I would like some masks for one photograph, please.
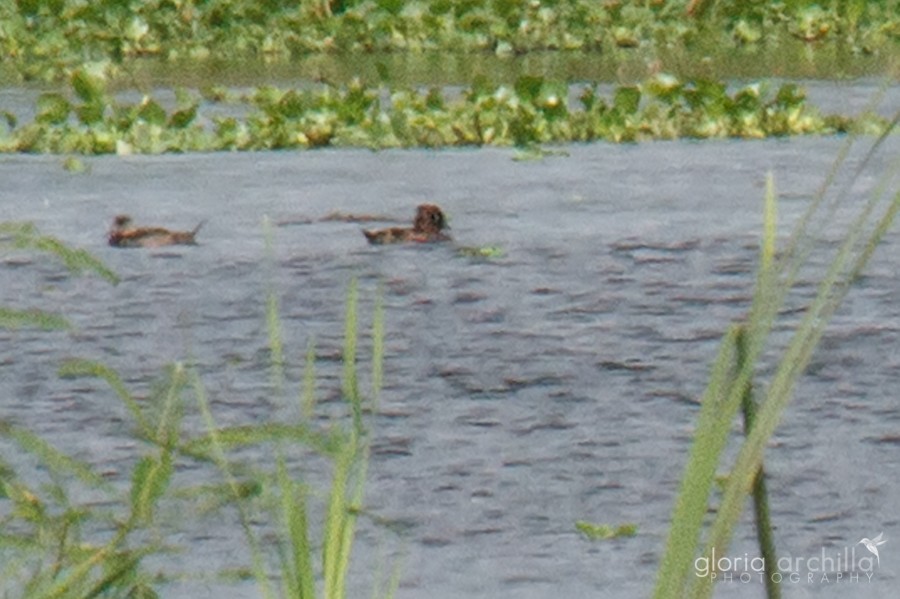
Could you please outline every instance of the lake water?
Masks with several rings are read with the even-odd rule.
[[[0,219],[33,221],[41,231],[96,254],[123,278],[117,287],[94,277],[74,277],[50,259],[10,252],[0,259],[0,305],[51,309],[72,319],[73,332],[0,331],[0,417],[35,431],[64,451],[86,460],[122,488],[142,448],[125,408],[103,381],[57,378],[58,365],[71,356],[99,360],[116,369],[136,395],[147,395],[166,364],[179,360],[196,364],[220,426],[295,419],[307,344],[316,339],[320,422],[346,417],[339,398],[344,299],[351,278],[360,280],[360,323],[369,326],[376,289],[383,288],[386,311],[385,385],[373,420],[374,446],[366,495],[368,513],[393,523],[398,533],[363,517],[351,567],[351,596],[369,596],[373,578],[399,560],[399,598],[645,597],[652,588],[710,363],[726,326],[746,313],[754,280],[765,176],[771,170],[781,194],[779,231],[784,239],[810,201],[845,139],[810,137],[787,140],[680,142],[565,147],[568,156],[516,162],[512,150],[279,152],[86,158],[88,173],[68,173],[58,157],[0,155]],[[900,412],[896,398],[900,382],[900,239],[892,230],[830,326],[765,457],[779,554],[800,557],[833,555],[883,531],[887,539],[873,580],[788,583],[786,597],[890,597],[900,574],[894,539],[900,539]],[[150,567],[185,576],[162,587],[164,597],[260,597],[255,583],[217,580],[214,572],[250,563],[237,518],[229,509],[207,514],[197,510],[162,513],[163,537],[183,552],[149,561]],[[454,244],[379,248],[367,245],[358,224],[318,220],[332,211],[384,214],[406,222],[420,201],[440,203],[450,217]],[[900,144],[894,135],[866,169],[831,226],[814,226],[817,242],[789,305],[799,309],[815,292],[814,284],[852,212],[896,161]],[[126,211],[141,223],[188,229],[205,219],[197,247],[118,251],[105,245],[105,232],[113,215]],[[278,293],[288,362],[286,401],[271,390],[264,311],[268,286]],[[575,530],[576,521],[638,525],[637,536],[592,543]],[[213,467],[183,463],[175,482],[184,485],[222,480]],[[732,556],[757,553],[749,511],[732,544]],[[721,596],[762,597],[759,581],[741,583],[737,576],[719,587]],[[324,465],[296,456],[291,465],[325,492]],[[502,247],[503,256],[486,261],[462,257],[457,246]],[[261,450],[237,454],[246,463],[271,468],[272,454]],[[274,257],[267,259],[262,224],[266,216],[274,223]],[[369,339],[364,332],[360,350],[363,388],[368,389]],[[196,409],[189,409],[184,427],[195,436],[205,430]],[[774,339],[782,343],[800,314],[788,311]],[[30,462],[4,442],[4,459],[23,468]],[[853,150],[846,173],[863,154]]]

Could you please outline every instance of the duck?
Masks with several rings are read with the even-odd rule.
[[[150,248],[174,245],[196,245],[195,237],[204,222],[200,222],[192,231],[173,231],[159,227],[134,227],[131,216],[120,214],[115,217],[108,235],[108,242],[110,246],[121,248],[135,248],[139,247]]]
[[[441,231],[449,228],[446,217],[438,205],[425,203],[418,206],[416,210],[416,214],[412,228],[400,227],[362,231],[370,244],[417,243],[429,243],[450,241],[451,237]]]

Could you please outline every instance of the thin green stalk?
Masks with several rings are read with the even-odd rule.
[[[303,387],[302,394],[300,400],[300,413],[307,422],[311,421],[314,415],[315,406],[316,402],[315,397],[316,373],[315,367],[316,355],[314,338],[310,338],[307,348],[305,360]]]
[[[357,355],[357,322],[358,288],[357,280],[354,278],[351,282],[348,290],[345,317],[345,333],[343,353],[343,366],[342,389],[344,397],[349,403],[352,411],[354,427],[358,435],[362,430],[362,418],[361,399],[359,391],[356,363]]]
[[[302,486],[289,477],[284,459],[279,459],[276,475],[281,494],[281,514],[283,524],[287,532],[290,552],[290,562],[284,564],[282,569],[288,591],[288,597],[295,599],[313,599],[315,595],[315,576],[312,563],[312,549],[309,539],[306,493]]]
[[[252,530],[250,523],[250,519],[239,484],[231,472],[231,468],[218,435],[218,429],[213,416],[202,384],[195,371],[193,375],[194,386],[199,408],[209,435],[213,460],[221,471],[234,498],[234,503],[238,511],[240,523],[251,550],[252,568],[255,578],[260,586],[264,599],[275,599],[265,571],[264,560],[259,542]]]
[[[765,469],[762,465],[755,476],[752,493],[753,500],[758,542],[764,565],[764,573],[768,599],[781,599],[781,594],[777,563],[777,553],[775,547],[774,534],[771,522],[767,491],[765,479]],[[752,385],[748,385],[742,398],[742,409],[744,420],[745,436],[752,429],[755,416],[756,407],[753,397],[753,389]],[[738,365],[746,360],[746,331],[742,328],[737,338],[737,355]]]
[[[658,599],[677,598],[682,594],[680,590],[686,585],[699,540],[702,524],[719,459],[726,443],[732,419],[739,405],[732,397],[731,389],[735,356],[734,351],[738,327],[729,327],[713,365],[708,385],[701,400],[701,407],[689,457],[683,476],[673,514],[666,548],[659,571],[654,597]]]
[[[371,399],[373,412],[377,409],[379,397],[383,382],[384,343],[385,333],[385,312],[383,286],[379,285],[376,295],[375,305],[373,313],[372,330],[372,338],[373,342],[372,353],[372,395]]]
[[[865,265],[865,259],[870,253],[865,249],[871,247],[890,226],[898,210],[893,206],[888,209],[869,236],[860,255],[853,261],[852,253],[858,246],[867,222],[875,206],[874,201],[869,201],[851,226],[843,243],[820,285],[816,296],[787,349],[774,376],[765,400],[761,404],[753,427],[740,450],[723,496],[704,555],[708,557],[714,549],[720,554],[727,550],[733,530],[742,510],[743,498],[750,490],[755,473],[761,465],[766,443],[771,437],[792,395],[795,383],[807,366],[828,322],[847,293],[853,275]],[[703,577],[696,582],[694,597],[708,597],[711,592],[711,577]]]
[[[0,420],[0,436],[6,437],[18,444],[25,451],[35,456],[42,465],[52,473],[71,474],[92,487],[112,491],[112,487],[88,465],[77,460],[61,452],[43,439],[31,432]]]
[[[132,415],[142,438],[149,440],[154,439],[152,426],[144,415],[140,406],[126,387],[118,373],[104,364],[99,362],[82,359],[71,359],[65,361],[58,370],[58,375],[62,377],[76,377],[89,376],[103,379],[116,394]]]
[[[348,533],[352,539],[355,516],[349,508],[347,500],[347,488],[352,476],[353,466],[357,458],[357,442],[354,434],[335,459],[332,486],[328,504],[323,551],[324,595],[325,599],[343,599],[345,595],[345,586],[346,568],[349,552],[345,545]]]
[[[66,575],[45,593],[34,599],[60,599],[70,593],[72,589],[82,585],[87,579],[93,569],[107,560],[124,541],[130,529],[122,526],[117,533],[107,544],[100,548],[80,563],[69,570]]]
[[[285,375],[284,370],[285,363],[280,317],[280,309],[278,297],[274,284],[270,282],[266,292],[266,320],[270,352],[272,385],[280,398],[284,388]],[[263,220],[263,228],[265,243],[265,252],[266,258],[270,265],[274,263],[274,236],[269,218],[265,216]]]
[[[813,200],[796,225],[787,243],[783,261],[779,270],[788,272],[784,284],[785,290],[792,287],[799,269],[807,260],[813,249],[814,238],[807,233],[813,218],[822,206],[829,189],[833,186],[840,171],[858,137],[854,135],[849,137],[841,147],[824,180],[813,196]],[[900,110],[878,137],[857,166],[852,175],[827,207],[825,221],[830,221],[839,203],[849,192],[850,188],[870,162],[877,150],[900,124]],[[872,110],[876,104],[870,102],[869,109]],[[883,95],[884,88],[879,92]]]
[[[769,175],[765,199],[763,236],[761,243],[761,264],[750,312],[750,321],[746,329],[745,358],[739,364],[736,358],[737,337],[742,329],[736,325],[728,329],[714,364],[708,385],[701,400],[701,408],[693,443],[676,502],[667,544],[654,593],[656,599],[680,598],[690,579],[693,560],[700,542],[700,535],[716,471],[743,394],[750,384],[753,370],[773,324],[783,297],[777,293],[776,276],[774,264],[777,204],[773,178]]]

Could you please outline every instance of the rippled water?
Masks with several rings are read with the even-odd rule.
[[[41,231],[94,252],[124,278],[115,288],[96,278],[75,278],[50,261],[9,253],[0,260],[0,305],[35,306],[64,313],[76,324],[73,332],[0,331],[0,417],[30,428],[122,483],[140,451],[126,411],[103,382],[58,379],[55,369],[68,356],[100,360],[117,369],[138,394],[146,394],[166,363],[190,359],[198,365],[220,425],[293,416],[271,393],[264,317],[265,287],[272,283],[281,301],[291,399],[302,383],[304,354],[311,338],[318,344],[320,411],[333,417],[344,411],[338,399],[344,296],[351,277],[361,280],[361,321],[368,323],[376,288],[383,283],[386,307],[385,387],[377,414],[366,509],[399,525],[399,537],[364,518],[351,569],[356,596],[366,596],[384,555],[400,555],[400,597],[642,597],[651,590],[709,365],[726,325],[746,313],[753,280],[765,172],[773,170],[781,193],[780,228],[785,236],[825,175],[843,139],[806,138],[783,141],[571,146],[566,157],[519,163],[510,151],[333,151],[85,159],[89,173],[68,174],[57,157],[0,156],[2,219],[35,221]],[[829,554],[883,531],[889,540],[872,583],[790,584],[786,596],[890,596],[900,572],[892,539],[900,539],[898,434],[899,240],[892,231],[833,322],[766,456],[778,550],[791,556]],[[414,205],[425,199],[439,203],[450,216],[456,244],[427,247],[368,247],[356,224],[316,220],[334,210],[410,218]],[[152,563],[164,570],[207,573],[249,562],[236,519],[193,514],[169,540],[184,547],[184,554]],[[103,236],[113,214],[127,212],[142,222],[188,228],[206,218],[198,247],[144,251],[108,249]],[[165,587],[166,597],[257,597],[253,584],[190,578]],[[573,527],[577,521],[638,525],[637,537],[588,542]],[[853,189],[861,199],[900,148],[893,138]],[[455,246],[500,245],[505,255],[488,261],[460,257]],[[754,531],[747,518],[734,542],[733,554],[755,553]],[[822,228],[812,262],[822,265],[840,231]],[[266,262],[261,222],[266,215],[275,223],[275,258]],[[792,305],[799,306],[814,292],[815,269],[803,275]],[[729,583],[721,594],[761,597],[760,584]],[[180,473],[194,482],[217,480],[215,473],[191,466]],[[776,338],[783,340],[797,313],[787,315]],[[186,426],[196,433],[204,430],[197,415],[189,415]],[[272,457],[261,452],[243,457],[267,464]]]

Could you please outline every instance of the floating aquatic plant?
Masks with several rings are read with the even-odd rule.
[[[596,85],[585,85],[577,101],[571,101],[569,85],[537,76],[522,76],[513,86],[499,85],[480,79],[460,94],[402,88],[387,91],[356,80],[345,86],[324,85],[313,89],[258,88],[239,98],[246,109],[242,116],[204,116],[197,95],[177,89],[175,106],[168,109],[148,95],[132,104],[121,102],[106,91],[101,78],[78,69],[72,76],[72,94],[46,93],[38,97],[35,121],[13,129],[0,140],[0,151],[75,153],[144,153],[337,147],[437,147],[497,145],[532,149],[542,144],[598,141],[629,142],[654,139],[701,138],[745,138],[880,130],[885,120],[869,114],[858,117],[824,116],[808,103],[801,87],[787,82],[774,90],[766,84],[750,84],[731,91],[722,83],[702,79],[682,81],[670,75],[657,75],[638,85],[623,85],[604,96]]]
[[[498,246],[464,246],[457,249],[457,253],[461,256],[472,258],[480,258],[485,259],[498,258],[503,256],[504,252],[502,248]]]
[[[589,540],[607,540],[615,538],[634,536],[637,532],[637,525],[632,523],[622,524],[617,526],[613,526],[605,524],[597,524],[580,520],[575,523],[575,528]]]
[[[676,47],[706,46],[719,49],[794,44],[842,45],[856,53],[893,52],[900,37],[900,18],[896,0],[865,2],[859,0],[811,4],[803,2],[714,2],[707,0],[685,2],[599,2],[584,0],[471,2],[467,0],[316,0],[308,3],[285,0],[210,0],[206,2],[142,2],[134,3],[24,0],[0,3],[0,53],[6,66],[25,79],[57,80],[88,57],[121,63],[147,58],[169,61],[220,59],[284,62],[314,53],[385,52],[492,52],[502,56],[538,51],[631,52],[648,49],[661,53]]]

